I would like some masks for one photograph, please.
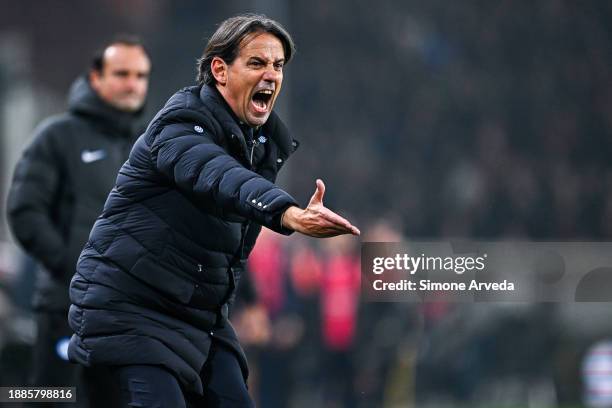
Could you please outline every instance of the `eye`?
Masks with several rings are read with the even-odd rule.
[[[280,62],[279,63],[275,63],[274,66],[275,70],[280,71],[283,69],[284,63]]]

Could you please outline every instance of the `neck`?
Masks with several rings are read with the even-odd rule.
[[[224,103],[228,111],[234,119],[239,126],[244,129],[248,128],[252,128],[255,132],[258,130],[260,126],[250,126],[247,122],[240,119],[235,112],[228,101],[226,94],[225,88],[221,86],[218,83],[211,87],[214,88],[220,96]]]

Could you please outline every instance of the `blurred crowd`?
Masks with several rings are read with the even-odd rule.
[[[611,236],[609,159],[612,152],[612,50],[610,46],[612,7],[609,2],[580,3],[557,0],[548,0],[531,4],[509,1],[434,2],[396,2],[373,8],[366,2],[357,2],[350,9],[351,19],[345,19],[348,8],[345,2],[320,2],[314,9],[318,35],[313,33],[311,20],[303,26],[295,20],[301,63],[294,66],[305,85],[298,88],[293,107],[294,126],[311,154],[299,154],[300,168],[316,168],[329,179],[330,194],[341,207],[361,219],[390,216],[403,223],[403,229],[410,237],[463,237],[500,238],[509,236],[542,239],[605,239]],[[309,171],[294,175],[300,191],[309,185]],[[299,11],[299,16],[311,11],[310,4]]]
[[[609,240],[612,235],[612,176],[610,162],[612,151],[612,5],[608,2],[580,3],[558,0],[533,3],[472,1],[451,3],[443,1],[382,3],[373,8],[369,2],[318,2],[294,6],[296,15],[310,17],[292,20],[301,62],[291,67],[298,82],[291,99],[292,125],[303,145],[293,165],[301,169],[317,169],[328,184],[327,202],[352,216],[368,235],[380,219],[393,226],[395,238],[438,239]],[[587,398],[580,369],[582,360],[596,340],[612,336],[609,304],[425,305],[358,304],[356,334],[350,368],[353,396],[337,406],[364,406],[424,404],[473,405],[577,406]],[[319,293],[319,321],[304,327],[320,327],[324,361],[342,360],[325,341],[325,293]],[[310,190],[312,170],[292,173],[290,188],[298,194]],[[323,364],[312,364],[324,373],[334,372]],[[289,248],[286,257],[294,259],[293,249]],[[321,248],[322,259],[330,253]],[[334,377],[347,381],[346,374]]]
[[[604,1],[574,2],[568,0],[516,1],[402,1],[384,2],[316,0],[285,5],[287,25],[298,45],[296,60],[287,67],[287,92],[283,104],[294,136],[302,142],[281,184],[305,204],[318,176],[327,183],[326,204],[353,220],[369,241],[464,238],[491,240],[611,240],[612,231],[612,3]],[[607,304],[527,304],[363,303],[359,297],[359,241],[347,237],[318,243],[298,237],[285,239],[268,232],[260,238],[249,265],[264,315],[243,317],[238,306],[233,318],[252,363],[251,389],[261,407],[480,406],[580,406],[585,394],[580,366],[589,348],[599,340],[612,338],[612,307]],[[0,304],[0,318],[10,329],[0,329],[0,345],[12,344],[0,354],[0,381],[22,382],[16,367],[27,364],[27,342],[32,336],[26,319],[8,318],[9,304]],[[153,45],[154,76],[171,72],[171,67],[154,57],[163,53]],[[11,287],[27,290],[27,279],[21,278]],[[176,31],[183,12],[175,12],[176,26],[163,28]],[[194,17],[199,6],[189,2]]]
[[[246,345],[252,367],[250,386],[260,406],[271,407],[304,406],[350,407],[363,406],[380,406],[399,401],[405,404],[413,398],[412,379],[417,337],[419,332],[417,310],[412,306],[392,304],[363,304],[360,300],[360,261],[358,241],[348,235],[318,242],[295,236],[288,240],[266,230],[260,238],[249,262],[249,269],[259,296],[259,301],[270,321],[259,321],[256,328],[242,315],[239,306],[233,320],[242,342]],[[390,226],[381,224],[371,231],[369,238],[396,241],[401,237]]]
[[[502,303],[394,302],[367,302],[360,298],[361,285],[359,243],[350,237],[341,237],[317,242],[297,237],[286,239],[270,232],[263,232],[249,262],[250,275],[259,295],[259,303],[266,317],[255,317],[238,304],[231,318],[245,347],[251,364],[250,390],[261,407],[465,407],[482,406],[569,407],[580,402],[584,391],[581,385],[581,362],[591,344],[611,333],[610,324],[601,324],[609,312],[594,318],[595,332],[587,323],[587,330],[575,332],[575,326],[567,330],[567,317],[553,304]],[[363,240],[373,242],[405,242],[405,238],[395,226],[384,220],[367,226]]]

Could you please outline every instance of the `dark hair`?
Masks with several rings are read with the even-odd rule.
[[[99,72],[102,72],[104,67],[104,54],[107,49],[112,46],[117,45],[133,46],[142,48],[146,56],[150,59],[148,51],[144,44],[139,37],[129,34],[120,34],[113,37],[112,41],[107,42],[104,46],[97,49],[91,61],[91,70]]]
[[[295,52],[295,46],[291,37],[284,27],[279,23],[263,15],[255,14],[245,14],[232,17],[222,22],[216,31],[209,40],[202,56],[197,62],[197,81],[199,85],[207,84],[211,85],[216,83],[211,71],[211,63],[214,57],[218,57],[224,60],[227,64],[231,64],[239,54],[240,44],[245,37],[252,33],[264,32],[272,34],[280,40],[284,48],[285,64],[289,62],[292,56]]]

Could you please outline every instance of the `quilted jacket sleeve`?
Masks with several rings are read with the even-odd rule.
[[[67,260],[66,241],[51,218],[55,210],[55,198],[60,187],[61,173],[61,161],[53,144],[53,126],[42,127],[36,134],[31,145],[25,150],[16,167],[7,200],[8,222],[15,237],[27,252],[39,261],[52,273],[57,277],[65,279],[72,275],[74,268],[69,267]]]
[[[237,214],[282,234],[289,234],[293,231],[281,227],[279,218],[287,207],[298,204],[293,197],[277,186],[256,173],[249,170],[231,156],[206,133],[196,133],[193,126],[182,123],[176,123],[165,126],[154,139],[151,144],[152,159],[157,170],[184,192],[203,200],[211,201],[224,212]]]

